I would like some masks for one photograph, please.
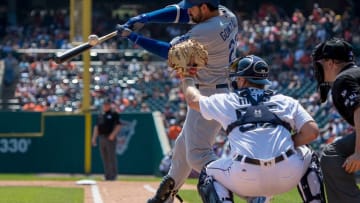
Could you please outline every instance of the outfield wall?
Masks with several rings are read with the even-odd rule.
[[[85,153],[85,118],[83,114],[48,113],[32,112],[0,112],[0,173],[84,173]],[[170,150],[168,142],[164,141],[166,137],[160,113],[155,111],[154,113],[143,113],[121,114],[122,128],[117,138],[118,169],[120,174],[132,174],[151,175],[159,173],[158,166],[164,154]],[[91,158],[91,173],[103,173],[103,169],[98,147],[92,147]],[[92,122],[94,126],[97,114],[92,114]]]

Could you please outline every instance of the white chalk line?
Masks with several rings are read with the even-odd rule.
[[[154,193],[156,192],[156,189],[147,184],[146,183],[143,187],[148,191]]]
[[[102,200],[100,192],[98,187],[97,184],[93,184],[92,186],[91,184],[91,189],[93,198],[93,202],[96,203],[103,203],[103,200]]]

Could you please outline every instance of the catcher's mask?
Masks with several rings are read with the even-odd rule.
[[[318,88],[321,98],[321,102],[325,102],[327,99],[328,93],[331,88],[331,82],[324,82],[324,68],[320,60],[327,59],[332,59],[341,61],[346,62],[352,62],[354,59],[353,51],[352,50],[352,46],[347,42],[342,39],[334,38],[319,44],[314,48],[312,55],[313,67],[314,76],[318,83]]]
[[[245,78],[252,83],[262,85],[271,85],[271,81],[268,80],[269,70],[269,66],[264,60],[257,56],[253,55],[248,55],[250,56],[247,56],[235,59],[230,65],[230,72],[229,76],[232,82],[232,86],[236,89],[238,87],[234,87],[236,83],[236,78],[239,77],[243,77]]]

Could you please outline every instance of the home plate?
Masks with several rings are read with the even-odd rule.
[[[76,182],[76,184],[81,185],[91,185],[91,190],[93,198],[93,202],[96,203],[103,203],[99,189],[96,183],[96,181],[87,179],[82,179],[84,180],[80,180]]]
[[[95,180],[83,179],[85,180],[80,180],[76,182],[76,184],[81,185],[95,185],[96,183],[96,181]]]

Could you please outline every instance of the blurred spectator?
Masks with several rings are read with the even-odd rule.
[[[10,51],[8,54],[7,52],[7,56],[4,60],[5,69],[4,74],[4,84],[8,86],[12,84],[14,81],[15,80],[18,67],[18,61],[13,55]]]
[[[176,120],[176,119],[172,118],[174,119],[171,119],[169,123],[170,123],[169,127],[168,128],[168,136],[170,143],[170,144],[172,148],[175,144],[175,141],[178,136],[180,133],[182,129],[182,125],[181,127],[180,125]]]
[[[151,110],[147,104],[146,103],[142,103],[141,105],[140,112],[151,112]]]

